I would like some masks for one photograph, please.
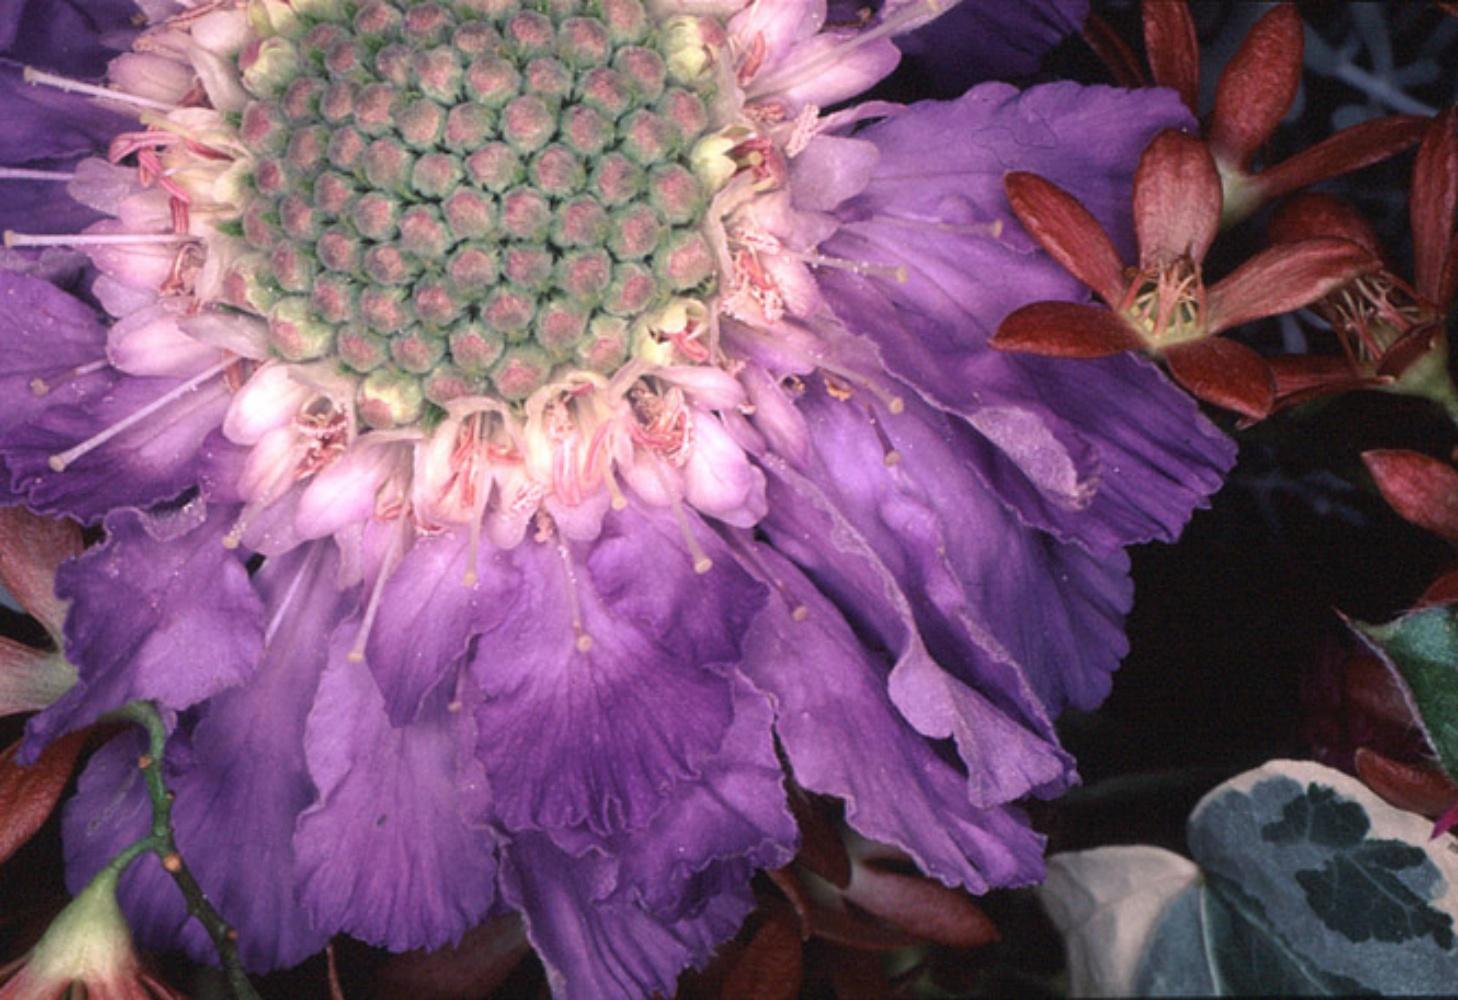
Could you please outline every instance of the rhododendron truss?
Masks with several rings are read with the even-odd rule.
[[[1159,131],[1195,124],[1172,92],[984,83],[951,103],[852,103],[898,64],[895,38],[943,14],[945,2],[893,2],[848,25],[817,0],[224,0],[154,3],[145,26],[99,84],[45,68],[7,68],[8,129],[28,128],[33,145],[2,174],[43,200],[0,272],[0,452],[8,501],[98,526],[101,540],[57,571],[75,686],[29,720],[21,758],[135,700],[155,701],[171,728],[164,762],[178,847],[255,971],[295,965],[341,932],[393,950],[440,947],[492,916],[518,912],[558,995],[596,998],[670,992],[681,969],[704,961],[749,912],[751,873],[787,864],[798,843],[786,783],[842,800],[852,829],[902,850],[930,877],[973,892],[1040,879],[1043,842],[1014,803],[1077,780],[1051,722],[1064,708],[1098,705],[1125,650],[1129,544],[1174,537],[1228,469],[1234,449],[1149,362],[1122,355],[1071,368],[986,347],[1002,316],[1028,302],[1086,296],[1016,223],[1002,191],[1004,171],[1037,172],[1070,191],[1128,254],[1127,198],[1138,154]],[[140,732],[126,731],[90,757],[64,817],[68,880],[76,891],[149,828]],[[214,958],[210,941],[151,855],[120,878],[119,899],[140,943]],[[51,244],[86,254],[83,292],[68,294]],[[102,155],[78,159],[77,137],[103,141]]]

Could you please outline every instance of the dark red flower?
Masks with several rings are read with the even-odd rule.
[[[1202,263],[1220,225],[1222,198],[1220,178],[1208,149],[1195,137],[1170,129],[1157,136],[1142,155],[1134,181],[1133,212],[1139,251],[1138,266],[1126,267],[1102,227],[1078,201],[1049,181],[1029,173],[1011,173],[1004,179],[1010,202],[1020,221],[1054,258],[1101,297],[1110,309],[1065,302],[1039,302],[1019,309],[1003,320],[991,342],[999,349],[1063,357],[1098,357],[1126,351],[1141,351],[1163,360],[1173,377],[1197,397],[1257,420],[1270,411],[1275,387],[1265,361],[1247,346],[1214,335],[1262,317],[1299,308],[1380,265],[1363,247],[1343,238],[1320,238],[1276,246],[1253,257],[1208,289],[1202,278]]]
[[[1281,162],[1257,171],[1251,169],[1252,160],[1288,111],[1299,89],[1303,60],[1303,24],[1295,3],[1278,3],[1254,25],[1223,70],[1218,83],[1214,107],[1204,131],[1222,183],[1224,195],[1222,223],[1226,227],[1249,216],[1264,203],[1300,188],[1384,160],[1417,142],[1427,121],[1422,116],[1396,115],[1356,124]],[[1185,0],[1144,0],[1142,8],[1146,51],[1155,83],[1175,89],[1191,112],[1199,118],[1199,50],[1193,21]]]
[[[1276,379],[1278,407],[1352,389],[1375,388],[1433,399],[1458,420],[1458,396],[1449,373],[1445,321],[1458,293],[1458,236],[1453,227],[1458,204],[1458,109],[1449,109],[1430,122],[1415,160],[1410,201],[1410,221],[1414,245],[1415,271],[1411,285],[1386,267],[1359,277],[1318,300],[1312,307],[1333,327],[1344,353],[1341,357],[1309,355],[1272,359]],[[1328,195],[1309,193],[1295,196],[1275,214],[1270,229],[1271,240],[1277,243],[1321,237],[1341,237],[1362,245],[1377,258],[1383,256],[1375,232],[1354,208]]]

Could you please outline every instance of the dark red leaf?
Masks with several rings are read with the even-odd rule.
[[[892,988],[880,958],[873,953],[847,948],[827,946],[830,977],[837,1000],[883,1000],[892,995]]]
[[[1248,346],[1224,338],[1211,337],[1170,347],[1163,355],[1172,376],[1196,397],[1254,420],[1260,420],[1269,414],[1274,402],[1274,379],[1264,359]]]
[[[1117,85],[1127,89],[1139,89],[1146,86],[1147,82],[1140,63],[1119,34],[1105,21],[1091,11],[1086,18],[1081,34],[1086,43],[1104,65]]]
[[[1432,120],[1425,132],[1415,160],[1410,205],[1410,215],[1415,257],[1415,282],[1418,293],[1444,310],[1452,302],[1455,292],[1454,280],[1458,273],[1458,251],[1455,247],[1455,212],[1458,208],[1458,108],[1449,108]]]
[[[1401,375],[1411,366],[1431,351],[1438,342],[1443,331],[1441,319],[1435,316],[1430,322],[1410,330],[1387,348],[1380,360],[1377,373],[1384,377],[1395,378]]]
[[[1222,206],[1221,182],[1216,166],[1203,142],[1190,134],[1166,129],[1154,138],[1141,156],[1134,180],[1133,204],[1141,267],[1158,265],[1187,255],[1196,262],[1202,261],[1218,229]]]
[[[923,940],[958,948],[972,948],[984,946],[1001,939],[996,926],[965,892],[956,891],[925,877],[882,870],[868,865],[858,865],[846,897],[867,911],[899,927]]]
[[[1115,313],[1101,307],[1065,302],[1039,302],[1020,308],[1004,319],[989,343],[998,350],[1070,358],[1095,358],[1143,348],[1144,344],[1135,331]]]
[[[377,1000],[473,1000],[490,995],[528,954],[530,949],[520,918],[513,916],[496,919],[467,931],[458,945],[430,952],[414,951],[392,956],[376,974],[371,985],[371,996]]]
[[[1360,276],[1380,269],[1380,262],[1360,246],[1346,239],[1322,238],[1275,245],[1257,254],[1209,289],[1207,297],[1206,327],[1213,334],[1254,320],[1302,308]]]
[[[1143,28],[1147,56],[1156,84],[1176,90],[1191,113],[1198,117],[1199,73],[1200,65],[1197,34],[1186,0],[1144,0],[1142,6]]]
[[[54,741],[33,766],[21,767],[14,760],[20,744],[16,743],[0,754],[0,863],[5,862],[36,833],[49,817],[61,793],[69,780],[77,758],[89,735],[89,730],[83,730]]]
[[[1458,470],[1434,458],[1417,452],[1402,450],[1375,450],[1362,453],[1363,460],[1384,497],[1397,513],[1410,522],[1451,541],[1458,541]]]
[[[0,582],[16,599],[24,609],[42,623],[53,636],[60,637],[66,607],[54,594],[55,571],[63,561],[80,553],[83,546],[79,527],[70,520],[37,516],[20,507],[0,508]]]
[[[1344,201],[1323,193],[1308,192],[1299,194],[1286,201],[1273,215],[1267,231],[1271,243],[1291,243],[1320,237],[1340,237],[1355,243],[1367,250],[1372,256],[1380,258],[1382,254],[1379,240],[1372,227],[1356,208]]]
[[[792,788],[789,795],[789,803],[801,834],[800,849],[795,861],[839,888],[845,888],[849,883],[851,875],[851,863],[842,838],[809,797],[798,788]]]
[[[1004,177],[1004,184],[1010,205],[1027,231],[1066,269],[1107,302],[1113,304],[1122,296],[1124,288],[1123,263],[1105,231],[1089,212],[1074,197],[1040,176],[1024,172],[1011,172]]]
[[[1354,368],[1344,355],[1293,355],[1267,358],[1266,362],[1272,373],[1275,384],[1275,409],[1279,410],[1330,395],[1387,384],[1388,380],[1367,375]]]
[[[1418,723],[1393,671],[1376,656],[1362,649],[1347,658],[1342,677],[1342,694],[1354,710],[1370,721],[1404,731],[1416,728]]]
[[[1419,116],[1397,115],[1372,120],[1348,127],[1280,163],[1263,170],[1253,179],[1265,201],[1307,186],[1386,159],[1417,143],[1427,123],[1427,119]]]
[[[1218,84],[1213,115],[1207,132],[1212,153],[1223,163],[1245,171],[1258,148],[1270,137],[1295,98],[1300,81],[1304,40],[1300,15],[1293,3],[1282,3],[1271,10],[1256,23],[1223,71]]]
[[[792,1000],[799,995],[803,974],[803,947],[796,920],[787,906],[768,907],[764,921],[754,933],[725,978],[721,995],[727,1000]]]
[[[1421,607],[1458,603],[1458,571],[1449,571],[1436,579],[1423,593],[1418,600],[1417,605]]]
[[[1395,808],[1435,818],[1458,803],[1458,786],[1438,767],[1400,763],[1365,747],[1356,750],[1355,763],[1358,776],[1374,792]]]

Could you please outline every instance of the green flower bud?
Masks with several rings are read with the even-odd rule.
[[[424,397],[419,379],[389,365],[372,370],[360,383],[356,395],[356,406],[359,417],[366,425],[379,430],[408,426],[418,421],[424,409]]]

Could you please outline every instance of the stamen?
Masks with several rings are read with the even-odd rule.
[[[410,518],[401,515],[398,520],[398,528],[391,540],[389,548],[381,565],[380,573],[373,585],[368,603],[359,629],[347,657],[349,662],[359,663],[364,661],[367,642],[380,606],[384,586],[393,572],[403,543],[404,537],[410,526]]]
[[[219,375],[236,360],[230,357],[195,376],[87,440],[62,453],[50,456],[47,463],[54,472],[62,472],[73,462],[106,443]]]
[[[183,233],[133,234],[72,234],[36,235],[19,233],[6,229],[3,234],[4,247],[51,246],[129,245],[159,245],[197,242],[198,237]]]
[[[777,251],[813,266],[845,271],[866,276],[884,278],[904,285],[909,279],[908,269],[903,265],[884,265],[832,257],[810,252],[797,251],[781,248]]]
[[[99,86],[72,80],[68,78],[38,70],[26,65],[23,69],[23,81],[28,84],[42,84],[67,92],[80,93],[133,105],[143,108],[165,112],[171,112],[177,110],[175,106],[167,103]]]
[[[48,381],[39,377],[33,378],[28,385],[32,393],[37,396],[45,396],[53,389],[75,379],[107,368],[109,364],[108,360],[103,359],[70,369],[55,379]]]
[[[696,574],[702,575],[708,573],[713,567],[713,561],[706,554],[693,534],[686,515],[678,499],[674,496],[670,501],[673,514],[679,531],[685,544],[693,559],[693,568]]]
[[[74,179],[76,175],[72,172],[38,170],[15,168],[0,167],[0,180],[33,180],[65,182]]]
[[[810,76],[823,67],[837,63],[850,53],[866,45],[898,32],[903,26],[928,14],[938,14],[943,8],[943,0],[924,0],[920,3],[909,4],[898,13],[885,19],[873,29],[859,33],[840,44],[827,49],[811,60],[772,74],[752,87],[751,92],[757,96],[779,92]]]
[[[866,412],[883,451],[883,460],[886,467],[891,468],[900,464],[903,456],[894,446],[873,409],[866,407]]]
[[[593,645],[593,638],[586,632],[582,623],[580,603],[577,591],[577,582],[575,569],[570,552],[559,533],[557,547],[559,556],[563,564],[567,593],[568,608],[576,638],[575,643],[577,650],[582,653],[588,653]]]
[[[618,511],[624,510],[628,506],[628,502],[621,491],[616,479],[613,462],[609,460],[605,463],[603,476],[606,487],[611,497],[610,504],[613,510]]]
[[[728,532],[725,536],[727,541],[735,550],[740,559],[751,566],[759,578],[766,581],[772,586],[786,606],[790,609],[790,616],[794,622],[804,622],[810,615],[809,608],[797,599],[790,588],[781,577],[771,571],[738,532]]]
[[[877,381],[857,374],[831,363],[821,362],[819,366],[823,371],[831,374],[846,382],[863,389],[875,396],[892,415],[900,415],[905,409],[904,399],[881,386]]]

